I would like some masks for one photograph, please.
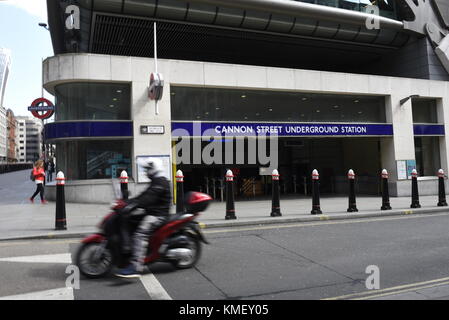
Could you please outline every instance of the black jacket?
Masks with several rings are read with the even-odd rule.
[[[164,177],[154,177],[151,182],[148,188],[139,195],[129,201],[130,205],[136,208],[141,208],[146,210],[146,214],[157,216],[168,216],[170,208],[171,202],[170,182]]]

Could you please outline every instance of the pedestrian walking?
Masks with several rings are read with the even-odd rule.
[[[44,185],[45,177],[44,162],[43,160],[39,160],[37,161],[36,161],[32,171],[32,176],[34,177],[34,181],[36,184],[36,190],[34,194],[29,199],[31,203],[34,203],[34,199],[37,195],[38,193],[40,194],[41,202],[42,204],[46,204],[47,202],[44,198]]]
[[[48,165],[48,169],[47,182],[51,182],[52,180],[53,173],[55,172],[55,165],[53,159],[51,159]]]

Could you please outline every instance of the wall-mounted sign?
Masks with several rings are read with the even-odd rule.
[[[414,125],[414,135],[422,136],[429,135],[437,136],[440,135],[445,135],[445,132],[444,125],[434,124],[421,124],[419,125]]]
[[[31,106],[27,107],[29,112],[30,110],[34,117],[38,118],[43,120],[44,119],[50,118],[54,113],[55,108],[52,102],[45,98],[37,98],[39,99],[35,99],[32,103]]]
[[[402,180],[411,179],[412,175],[412,170],[417,168],[416,167],[416,161],[414,160],[398,160],[397,163],[397,170],[398,180]]]
[[[309,123],[231,123],[209,122],[172,122],[172,134],[176,136],[202,136],[206,135],[239,136],[268,136],[272,135],[285,136],[389,136],[393,135],[393,128],[391,124],[365,124],[349,123],[345,124],[341,123],[335,124]]]
[[[165,127],[162,125],[143,125],[145,126],[140,126],[140,133],[143,134],[164,134],[165,132]]]
[[[398,160],[397,163],[397,170],[398,180],[406,180],[407,178],[407,169],[406,160]]]
[[[150,78],[148,93],[150,99],[153,100],[157,100],[155,101],[161,100],[163,93],[164,82],[162,74],[158,73],[151,73]]]
[[[412,170],[415,169],[416,169],[416,160],[408,160],[406,161],[407,171],[407,179],[411,179],[412,174]]]
[[[133,125],[132,121],[89,121],[85,121],[79,122],[75,121],[73,122],[54,122],[45,125],[45,139],[67,139],[84,137],[88,138],[107,137],[133,137]]]
[[[163,176],[165,176],[170,182],[171,180],[171,163],[170,156],[168,155],[152,155],[148,156],[137,156],[136,159],[136,163],[138,163],[137,159],[144,158],[144,159],[149,161],[153,158],[157,158],[162,161],[163,170]],[[149,178],[147,177],[146,172],[144,168],[138,165],[137,166],[137,182],[140,183],[145,183],[150,182]]]

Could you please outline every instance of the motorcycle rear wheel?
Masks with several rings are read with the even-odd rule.
[[[182,247],[190,249],[192,251],[192,255],[187,258],[183,259],[172,260],[172,264],[173,266],[178,269],[187,269],[192,267],[196,264],[200,257],[202,248],[200,243],[199,240],[189,235],[188,236],[188,244]]]
[[[81,273],[85,276],[92,279],[104,277],[106,275],[110,272],[113,266],[112,260],[112,255],[111,251],[107,248],[101,248],[101,243],[84,243],[79,249],[77,253],[75,263],[78,267]],[[98,258],[94,257],[98,250],[102,250],[102,252]]]

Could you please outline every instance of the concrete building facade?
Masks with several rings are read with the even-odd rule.
[[[17,151],[18,149],[17,156],[18,162],[22,163],[26,162],[26,117],[22,116],[18,116],[17,119],[17,128],[16,132],[17,142],[16,141],[17,147]]]
[[[43,126],[41,120],[26,116],[17,116],[18,130],[17,128],[18,148],[18,162],[34,162],[42,157],[42,130]]]
[[[166,174],[172,182],[178,168],[184,172],[187,189],[205,191],[220,199],[225,171],[231,168],[236,176],[237,195],[241,197],[269,194],[271,166],[259,158],[249,159],[262,148],[258,143],[266,140],[276,155],[276,167],[281,173],[282,194],[310,194],[311,171],[319,169],[323,193],[344,193],[347,183],[346,174],[349,169],[355,170],[358,180],[358,193],[380,194],[380,170],[387,169],[390,175],[390,193],[395,196],[410,195],[411,169],[419,170],[421,194],[437,194],[437,169],[448,170],[449,152],[446,135],[449,118],[449,79],[444,51],[438,46],[446,40],[425,35],[425,28],[447,28],[445,11],[437,17],[440,1],[435,1],[431,17],[423,22],[414,4],[405,0],[380,10],[381,29],[366,28],[367,19],[375,18],[360,1],[357,8],[345,0],[338,8],[320,1],[251,1],[213,1],[103,1],[81,4],[80,29],[71,36],[63,33],[64,27],[56,14],[65,8],[49,0],[49,18],[55,55],[44,60],[44,87],[56,100],[55,122],[45,125],[46,140],[56,146],[57,169],[67,174],[66,199],[82,202],[109,202],[111,198],[111,178],[115,180],[123,169],[129,173],[131,194],[135,194],[145,186],[145,180],[136,164],[138,157],[159,157],[165,161]],[[154,21],[158,27],[158,49],[157,72],[163,75],[164,87],[162,97],[157,103],[149,97],[150,80],[156,71],[152,40]],[[204,156],[216,157],[218,150],[223,150],[223,155],[209,163]],[[276,135],[276,143],[265,137],[266,132]],[[54,196],[54,189],[49,185],[48,197]],[[239,152],[244,156],[242,161],[235,161]],[[186,147],[180,151],[181,141],[187,141]]]
[[[25,162],[34,162],[42,157],[42,133],[43,125],[41,121],[33,118],[25,120],[26,126],[26,157]]]
[[[17,136],[17,131],[18,123],[14,114],[12,110],[8,109],[6,115],[7,113],[7,161],[10,162],[17,162],[18,160],[18,156],[17,151],[18,153]]]
[[[6,109],[1,106],[0,107],[0,162],[6,162],[7,160],[7,120]]]

